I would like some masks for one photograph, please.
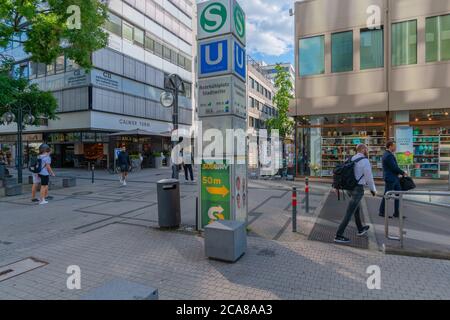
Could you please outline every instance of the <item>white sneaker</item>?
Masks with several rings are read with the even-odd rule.
[[[39,202],[39,205],[43,205],[48,204],[48,201],[44,200],[43,200]]]
[[[127,185],[126,181],[123,181],[123,186],[127,186]]]

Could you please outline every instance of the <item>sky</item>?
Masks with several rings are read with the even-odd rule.
[[[281,62],[289,62],[294,64],[294,17],[289,16],[289,9],[294,7],[295,0],[238,0],[246,14],[247,22],[247,50],[248,54],[258,61],[263,61],[269,64],[273,64]]]

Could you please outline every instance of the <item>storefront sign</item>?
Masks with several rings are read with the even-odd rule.
[[[75,70],[67,73],[66,72],[64,81],[65,83],[65,87],[75,87],[88,85],[88,75],[85,71],[80,69],[81,70]]]
[[[414,156],[413,133],[413,127],[397,127],[396,130],[396,136],[397,150],[396,154],[398,163],[400,165],[412,165],[414,162]]]
[[[95,86],[101,87],[118,91],[122,91],[122,78],[111,73],[106,71],[96,70],[92,70],[91,73],[91,83]]]

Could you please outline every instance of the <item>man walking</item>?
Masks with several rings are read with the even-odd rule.
[[[129,155],[127,151],[126,152],[126,147],[123,145],[117,159],[118,163],[118,167],[120,168],[120,181],[123,186],[127,185],[126,179],[127,180],[129,170],[131,166],[131,160]]]
[[[39,205],[43,205],[48,204],[47,197],[48,197],[49,177],[50,175],[54,177],[55,175],[51,167],[51,156],[50,158],[51,151],[50,147],[46,144],[42,144],[39,149],[40,154],[39,157],[41,161],[41,169],[38,176],[41,185],[40,192],[40,200]]]
[[[386,150],[384,154],[382,159],[383,171],[383,176],[385,183],[385,194],[390,191],[401,191],[401,186],[399,176],[405,176],[408,174],[400,169],[400,168],[395,157],[396,145],[394,141],[391,140],[386,143]],[[385,200],[383,197],[379,210],[379,217],[385,217]],[[399,219],[399,201],[397,198],[395,201],[395,206],[394,217]]]
[[[360,212],[360,203],[364,195],[364,186],[368,185],[373,196],[376,196],[376,190],[371,165],[368,156],[368,147],[363,144],[357,145],[357,154],[350,159],[355,163],[354,172],[355,177],[358,182],[357,187],[353,190],[348,192],[351,198],[349,205],[348,205],[346,214],[338,229],[334,242],[339,243],[349,243],[350,239],[344,237],[344,233],[352,217],[354,216],[358,231],[357,236],[364,236],[368,231],[370,226],[363,226],[361,221]]]
[[[190,147],[186,147],[188,148],[183,149],[183,164],[185,175],[185,180],[188,181],[189,181],[188,176],[188,172],[191,181],[194,181],[193,172],[193,163],[192,154],[190,150]]]

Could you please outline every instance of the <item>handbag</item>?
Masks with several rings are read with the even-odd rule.
[[[416,185],[411,177],[404,177],[400,178],[400,183],[402,191],[408,191],[416,188]]]

